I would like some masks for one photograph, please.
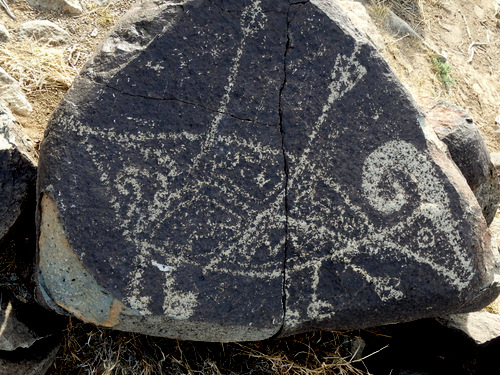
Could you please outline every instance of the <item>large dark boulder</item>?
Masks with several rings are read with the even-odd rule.
[[[354,29],[333,1],[213,1],[145,2],[126,16],[94,55],[52,117],[42,146],[38,182],[39,214],[38,299],[58,312],[69,313],[94,324],[155,335],[206,341],[255,340],[309,330],[358,328],[483,307],[498,294],[495,261],[485,220],[470,188],[425,124],[423,115],[375,49]]]

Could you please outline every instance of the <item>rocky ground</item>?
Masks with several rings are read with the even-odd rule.
[[[404,325],[397,331],[391,328],[337,334],[329,333],[304,335],[284,340],[274,340],[248,345],[201,345],[162,339],[157,341],[144,337],[100,330],[73,321],[65,335],[64,343],[49,374],[83,373],[109,374],[120,373],[159,373],[162,364],[169,369],[166,373],[287,373],[306,374],[367,372],[385,374],[447,373],[483,373],[484,358],[495,346],[480,349],[461,335],[450,336],[452,341],[463,344],[457,355],[443,341],[449,333],[443,333],[427,353],[420,349],[429,347],[427,329],[440,332],[441,326],[433,321]],[[360,3],[343,1],[343,5],[360,28],[365,29],[382,54],[415,97],[428,96],[445,99],[466,109],[472,116],[492,153],[500,152],[500,4],[498,0],[370,0],[362,7]],[[15,115],[36,150],[50,115],[78,72],[107,31],[132,4],[132,0],[83,0],[81,9],[71,13],[37,10],[25,0],[5,0],[14,18],[9,16],[5,8],[0,7],[0,24],[6,28],[10,37],[5,41],[0,41],[0,67],[17,80],[33,111],[21,111]],[[49,20],[67,32],[58,43],[20,37],[22,25],[32,20]],[[500,215],[498,213],[491,230],[500,238]],[[423,368],[411,363],[427,357],[429,365]],[[498,312],[497,304],[492,304],[489,311]],[[386,344],[392,346],[379,352]],[[413,350],[413,357],[407,354]],[[371,357],[360,360],[373,353]]]
[[[44,128],[53,110],[70,86],[73,79],[111,27],[131,6],[133,0],[101,1],[90,0],[83,2],[83,11],[79,14],[43,11],[31,6],[24,0],[10,0],[6,2],[15,18],[10,18],[4,10],[0,13],[0,24],[4,25],[11,36],[8,41],[0,44],[0,67],[4,68],[8,73],[20,83],[27,98],[33,107],[33,111],[28,114],[16,116],[30,138],[36,143],[40,142],[43,137]],[[49,20],[69,33],[62,42],[42,41],[30,38],[19,38],[19,29],[24,23],[37,20]]]

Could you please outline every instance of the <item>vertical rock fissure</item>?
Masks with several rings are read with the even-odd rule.
[[[290,1],[286,14],[286,41],[285,50],[283,56],[283,82],[280,88],[279,93],[278,109],[279,111],[279,124],[282,144],[282,150],[284,162],[285,184],[285,194],[284,198],[285,214],[285,235],[284,254],[282,274],[283,278],[282,303],[283,307],[283,320],[282,325],[279,331],[274,337],[278,337],[284,328],[286,315],[286,283],[287,271],[286,267],[289,254],[289,203],[288,199],[289,173],[289,166],[286,153],[285,140],[285,132],[283,124],[283,109],[282,102],[284,89],[287,83],[287,65],[288,53],[291,47],[290,26],[294,17],[291,17],[292,11],[292,7],[296,6],[300,7],[308,3],[310,0],[296,2]]]
[[[281,143],[284,162],[285,184],[284,188],[285,192],[284,198],[285,214],[285,234],[284,253],[282,274],[283,276],[282,304],[283,308],[283,322],[280,331],[283,329],[286,312],[286,265],[288,257],[288,189],[289,171],[285,145],[285,134],[283,126],[282,94],[287,82],[287,74],[286,70],[287,60],[287,56],[290,45],[289,27],[290,23],[289,17],[292,4],[290,4],[286,14],[286,41],[285,50],[283,56],[283,82],[280,88],[279,93],[278,109],[279,111],[279,122],[281,138]]]

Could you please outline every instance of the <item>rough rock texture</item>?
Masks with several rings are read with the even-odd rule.
[[[285,325],[282,334],[321,328],[351,328],[412,319],[456,308],[484,287],[481,274],[485,269],[474,262],[486,255],[485,267],[494,267],[488,233],[474,198],[462,177],[422,127],[423,120],[415,105],[382,60],[348,28],[339,11],[327,1],[305,3],[295,13],[288,30],[292,44],[286,55],[287,74],[282,96],[282,120],[288,172],[287,191],[287,249]],[[474,252],[480,247],[487,251],[482,256]]]
[[[385,43],[383,38],[379,30],[373,21],[368,13],[364,4],[358,1],[350,1],[342,0],[338,2],[340,7],[344,10],[355,27],[359,30],[372,42],[379,52],[385,51]]]
[[[451,157],[464,176],[479,202],[488,225],[493,221],[500,199],[500,183],[498,173],[492,162],[486,145],[479,131],[471,118],[464,109],[448,103],[427,97],[420,100],[427,117],[427,121],[439,137],[447,146]]]
[[[7,73],[4,69],[0,67],[0,103],[4,103],[11,111],[17,114],[24,115],[28,115],[32,111],[32,107],[24,95],[20,86],[18,82]]]
[[[466,310],[485,305],[499,293],[494,279],[495,263],[486,224],[468,184],[443,151],[445,147],[426,126],[422,114],[370,43],[356,32],[333,1],[195,1],[148,3],[132,11],[110,36],[78,78],[49,123],[41,152],[39,176],[39,300],[58,311],[65,311],[95,324],[156,335],[208,341],[252,340],[316,329],[357,328]]]
[[[64,44],[68,42],[70,38],[70,34],[68,32],[52,22],[47,20],[35,20],[26,22],[20,25],[18,32],[18,37],[23,38],[29,37],[35,39],[42,43],[47,43],[51,44],[56,45]]]
[[[486,311],[479,311],[465,314],[453,314],[445,318],[439,318],[438,321],[446,326],[460,330],[466,334],[478,344],[484,344],[500,337],[500,316]]]
[[[3,24],[0,24],[0,42],[7,42],[10,38],[10,34],[9,32]]]
[[[136,23],[118,30],[103,46],[105,52],[96,59],[56,114],[62,126],[49,126],[44,147],[44,170],[40,175],[41,218],[40,265],[43,286],[55,303],[83,319],[120,329],[137,330],[151,334],[206,340],[257,340],[272,336],[281,329],[283,316],[282,305],[285,228],[285,172],[279,123],[279,93],[284,80],[283,61],[286,42],[286,2],[248,3],[231,2],[232,12],[208,2],[191,1],[181,6],[167,2],[161,5],[152,4],[134,16]],[[61,142],[67,145],[76,141],[85,160],[67,160]],[[63,159],[73,164],[75,175],[64,183],[55,181],[67,172],[59,168]],[[83,106],[72,115],[71,95]],[[96,149],[110,142],[111,148],[106,156]],[[96,127],[93,111],[98,111],[101,124]],[[256,62],[248,51],[258,51],[260,59]],[[60,201],[59,191],[71,194]],[[129,39],[122,40],[116,35],[123,32]],[[105,85],[94,82],[108,76]],[[67,130],[74,134],[63,142]],[[149,48],[137,51],[142,42]],[[151,40],[165,28],[170,30]],[[81,213],[70,218],[68,211]],[[82,200],[87,195],[93,202]],[[97,170],[106,169],[105,176]]]
[[[11,352],[4,352],[0,351],[0,374],[11,375],[44,375],[55,360],[59,348],[61,343],[61,335],[60,335],[47,338],[39,341],[31,347],[27,349],[21,349]]]
[[[33,343],[39,339],[38,335],[27,327],[25,323],[21,322],[17,317],[16,310],[11,301],[2,299],[0,314],[0,322],[2,322],[0,329],[0,351],[11,351],[20,348],[27,348],[34,344]]]
[[[82,13],[82,6],[78,0],[27,0],[28,4],[33,7],[39,9],[52,12],[58,12],[70,14],[74,14],[74,15]]]
[[[5,290],[1,290],[2,297],[0,315],[0,351],[13,351],[21,348],[25,349],[31,347],[37,342],[55,334],[60,334],[62,328],[60,319],[52,313],[35,304],[30,304],[22,303]]]
[[[24,203],[28,196],[30,189],[34,189],[36,174],[36,164],[29,146],[17,125],[14,118],[8,109],[0,103],[0,202],[3,202],[0,206],[0,238],[1,240],[18,218],[24,206]]]

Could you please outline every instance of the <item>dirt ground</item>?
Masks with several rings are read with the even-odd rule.
[[[10,31],[12,38],[8,43],[0,44],[0,64],[9,74],[20,82],[28,99],[33,107],[33,112],[27,116],[16,116],[30,139],[36,143],[40,142],[43,137],[43,132],[51,114],[94,49],[103,39],[108,31],[114,24],[130,7],[134,0],[111,0],[109,5],[102,7],[97,6],[92,0],[83,0],[84,12],[77,16],[57,14],[41,11],[31,8],[25,0],[5,0],[16,19],[12,20],[0,6],[0,22]],[[67,31],[71,34],[71,42],[62,46],[52,46],[29,40],[20,41],[16,36],[16,32],[21,24],[33,20],[50,20]]]

